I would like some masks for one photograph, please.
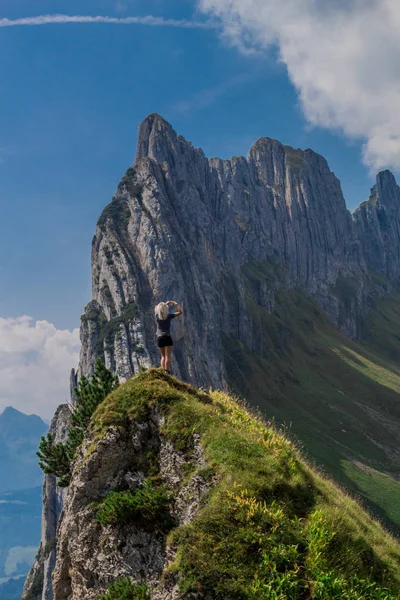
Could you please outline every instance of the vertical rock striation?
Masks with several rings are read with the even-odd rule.
[[[369,200],[361,204],[352,215],[357,237],[360,241],[366,262],[370,269],[376,273],[389,279],[390,282],[398,282],[400,263],[400,189],[392,173],[388,171],[378,173],[376,185],[372,188]]]
[[[136,159],[123,178],[112,201],[100,215],[92,244],[92,299],[86,307],[81,322],[81,351],[79,368],[71,373],[71,397],[80,375],[91,375],[98,357],[123,380],[159,361],[159,351],[156,345],[153,306],[161,300],[176,299],[183,307],[183,316],[173,322],[174,352],[172,365],[174,374],[200,387],[227,387],[224,346],[226,336],[256,355],[264,352],[259,318],[251,306],[259,306],[273,313],[277,289],[301,286],[319,303],[335,326],[350,337],[359,337],[362,314],[371,293],[383,295],[400,282],[400,189],[390,171],[379,173],[370,197],[352,214],[347,210],[339,182],[324,158],[312,151],[295,149],[268,138],[260,138],[245,157],[234,157],[229,160],[207,159],[202,151],[180,136],[158,115],[152,114],[140,126]],[[85,472],[81,484],[70,491],[60,527],[65,529],[55,575],[57,598],[65,598],[74,589],[74,598],[87,593],[88,582],[74,580],[77,570],[70,565],[81,562],[89,573],[96,570],[101,581],[104,565],[115,578],[123,567],[108,564],[105,556],[88,557],[79,552],[79,533],[70,541],[66,532],[81,523],[86,534],[85,512],[79,502],[92,489],[84,483]],[[45,476],[42,543],[26,583],[22,600],[53,600],[51,574],[56,564],[54,543],[63,497],[53,478]],[[63,406],[58,409],[51,426],[58,440],[65,439],[69,410]],[[148,550],[163,560],[155,538]],[[138,562],[144,565],[149,558],[145,551]],[[110,483],[106,478],[102,484],[104,492]],[[74,524],[75,512],[81,520]]]
[[[184,316],[174,323],[175,348],[173,369],[177,375],[199,386],[224,386],[226,382],[221,335],[226,334],[256,353],[262,351],[256,323],[248,308],[248,269],[260,264],[270,269],[270,282],[251,291],[254,301],[271,311],[277,287],[303,287],[313,296],[340,330],[351,337],[359,336],[360,318],[371,288],[378,283],[370,274],[374,272],[388,279],[377,292],[382,293],[399,279],[400,190],[389,172],[379,173],[373,197],[352,215],[346,207],[339,181],[329,168],[325,159],[311,150],[294,149],[269,138],[260,138],[245,157],[234,157],[230,160],[207,159],[202,151],[180,136],[158,115],[152,114],[140,126],[135,163],[123,178],[111,203],[104,210],[98,222],[92,248],[93,299],[86,308],[81,327],[82,349],[79,374],[91,374],[97,356],[104,356],[105,362],[123,379],[159,360],[154,337],[153,307],[158,301],[174,298],[183,304]]]
[[[56,478],[51,475],[45,475],[43,489],[43,502],[41,543],[33,565],[25,583],[21,600],[53,600],[51,576],[56,563],[56,534],[58,522],[61,512],[66,491],[56,486]],[[51,422],[50,431],[53,435],[56,443],[65,442],[70,422],[70,411],[68,405],[64,404],[59,406]]]

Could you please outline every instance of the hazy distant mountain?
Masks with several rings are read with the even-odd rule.
[[[43,475],[37,463],[36,451],[41,437],[48,431],[48,425],[35,415],[27,415],[9,406],[0,416],[0,600],[17,600],[21,595],[25,576],[32,564],[37,546],[40,540],[41,522],[41,498]]]
[[[2,584],[0,582],[0,596],[1,600],[20,600],[22,594],[24,582],[24,576],[19,577],[10,579],[6,582]]]
[[[4,494],[0,494],[0,600],[14,600],[14,598],[20,598],[25,578],[33,561],[40,538],[41,526],[42,486],[36,488]],[[21,579],[12,579],[22,575]]]
[[[42,473],[37,463],[36,451],[41,437],[47,432],[48,426],[41,418],[35,415],[27,415],[9,406],[0,416],[0,493],[16,491],[41,486],[43,478]]]

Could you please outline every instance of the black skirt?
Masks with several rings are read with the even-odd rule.
[[[171,336],[169,335],[158,336],[157,341],[158,347],[161,348],[169,346],[173,346],[173,341]]]

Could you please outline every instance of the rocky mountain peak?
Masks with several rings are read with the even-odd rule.
[[[385,170],[378,173],[376,183],[377,202],[387,207],[387,208],[391,207],[398,211],[400,208],[400,189],[392,172],[388,170]]]
[[[238,156],[227,160],[207,159],[202,151],[176,133],[170,124],[158,114],[152,114],[140,125],[136,161],[127,171],[111,204],[103,211],[92,245],[93,303],[89,304],[83,317],[81,330],[82,348],[79,373],[91,374],[97,356],[104,355],[107,365],[124,378],[157,361],[158,351],[155,345],[151,307],[163,298],[175,297],[185,304],[185,326],[176,323],[176,333],[183,349],[174,353],[177,373],[195,384],[220,386],[227,378],[221,365],[222,335],[233,336],[253,351],[259,347],[255,325],[245,299],[247,284],[242,272],[249,263],[281,264],[279,277],[257,290],[256,301],[272,310],[276,290],[280,287],[304,287],[328,314],[332,322],[350,337],[359,336],[359,323],[368,292],[367,270],[372,269],[397,281],[400,274],[400,244],[397,237],[398,189],[392,174],[384,172],[377,177],[376,196],[380,198],[379,207],[371,212],[372,201],[351,216],[347,209],[339,181],[324,158],[313,151],[293,148],[268,137],[258,138],[246,157]],[[350,278],[357,290],[350,307],[338,290],[337,281]],[[208,360],[202,359],[204,343],[208,348]],[[395,210],[389,217],[384,207],[389,205]],[[235,307],[230,301],[233,295],[236,299]]]
[[[160,152],[165,151],[166,147],[168,147],[168,141],[175,143],[177,136],[169,123],[159,115],[155,113],[152,113],[140,124],[137,147],[136,160],[137,161],[144,157],[149,157],[159,161],[160,156]]]
[[[0,423],[4,423],[16,421],[23,417],[23,416],[27,416],[22,413],[16,409],[8,405],[0,415]]]
[[[33,414],[29,415],[26,414],[22,412],[11,406],[7,406],[4,410],[0,415],[0,419],[4,421],[4,420],[8,420],[19,419],[19,420],[32,419],[32,418],[42,420],[38,416]]]
[[[249,157],[256,153],[264,153],[262,154],[268,153],[273,146],[276,146],[280,148],[284,148],[280,141],[264,136],[257,139],[251,147],[248,154]]]
[[[9,405],[0,416],[0,438],[10,441],[12,439],[17,439],[23,436],[30,437],[30,436],[38,438],[47,430],[47,426],[39,416],[33,414],[29,415],[25,414],[10,406]]]
[[[400,462],[393,426],[397,418],[398,397],[381,402],[383,391],[365,373],[361,356],[355,350],[367,308],[400,283],[400,212],[399,189],[391,172],[380,172],[370,198],[351,215],[347,209],[340,184],[324,158],[309,149],[302,151],[265,137],[258,139],[246,157],[236,156],[228,160],[210,159],[177,133],[160,115],[152,114],[141,124],[135,163],[126,172],[111,203],[104,210],[98,222],[92,246],[92,299],[87,305],[81,321],[82,347],[78,371],[71,374],[71,389],[81,375],[90,376],[98,357],[129,386],[134,387],[149,375],[132,376],[159,363],[160,355],[155,336],[154,304],[173,298],[183,307],[183,315],[171,324],[174,343],[172,370],[179,379],[205,389],[236,389],[242,396],[264,401],[272,413],[304,426],[312,447],[328,438],[331,450],[364,460],[364,450],[373,446],[383,448],[389,435],[395,441],[384,456],[396,473]],[[142,467],[151,467],[140,456],[159,455],[162,475],[167,479],[182,459],[170,444],[164,447],[166,426],[162,413],[153,405],[144,422],[122,418],[120,424],[130,424],[124,435],[116,425],[114,407],[110,406],[104,439],[87,439],[88,456],[82,453],[63,513],[54,582],[56,595],[39,596],[33,600],[95,599],[98,589],[106,590],[111,578],[153,570],[151,585],[157,586],[170,557],[164,554],[165,540],[142,531],[136,541],[134,529],[122,529],[103,537],[99,523],[94,520],[91,502],[126,484],[133,494],[143,482]],[[175,491],[182,503],[178,517],[183,523],[190,508],[200,502],[204,481],[197,479],[189,482],[198,496],[191,498],[192,488]],[[54,496],[53,483],[47,479],[50,489],[46,510],[57,515],[42,542],[48,544],[54,535],[60,501]],[[35,568],[44,574],[44,587],[50,571],[43,548]],[[161,585],[151,600],[179,599],[180,595],[167,595]],[[197,437],[191,451],[203,469],[201,449]],[[114,551],[121,535],[126,537],[120,554]],[[127,555],[134,570],[126,571]],[[85,544],[92,539],[94,554]],[[356,388],[362,390],[351,405]],[[157,380],[166,376],[150,373]],[[358,442],[351,447],[350,435]]]
[[[139,129],[139,133],[135,165],[139,166],[141,159],[149,158],[161,168],[165,176],[169,179],[182,180],[186,179],[196,173],[203,172],[207,167],[207,161],[202,150],[194,148],[192,144],[181,136],[177,134],[170,124],[158,114],[152,114],[143,121]]]

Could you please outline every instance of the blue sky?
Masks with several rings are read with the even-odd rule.
[[[342,182],[348,206],[352,208],[367,197],[372,180],[361,161],[360,145],[348,142],[343,136],[308,126],[300,110],[296,93],[287,76],[285,67],[277,62],[274,55],[244,56],[221,40],[216,31],[109,24],[66,24],[37,27],[5,28],[0,30],[0,76],[3,83],[0,101],[0,200],[3,207],[0,228],[0,274],[3,292],[0,299],[0,315],[6,317],[27,314],[36,319],[47,319],[60,328],[76,328],[85,303],[90,300],[90,243],[100,211],[110,200],[121,176],[133,160],[139,123],[151,112],[159,112],[181,133],[208,154],[226,157],[246,153],[252,142],[262,135],[270,136],[297,147],[310,147],[324,155]],[[12,19],[47,14],[159,15],[176,18],[192,18],[196,8],[190,1],[152,0],[119,3],[112,1],[13,1],[2,1],[1,16]]]
[[[322,73],[316,69],[315,82],[323,81],[316,95],[285,36],[284,25],[277,23],[271,34],[268,14],[258,17],[256,0],[97,0],[2,0],[0,7],[0,77],[3,85],[0,100],[0,200],[3,214],[0,223],[0,320],[7,331],[16,328],[19,341],[41,320],[48,323],[35,332],[34,352],[49,335],[56,339],[59,331],[76,329],[85,304],[91,299],[90,248],[98,216],[111,199],[121,177],[134,158],[138,125],[149,113],[158,112],[171,122],[174,128],[210,156],[228,157],[246,153],[255,140],[265,135],[296,147],[311,148],[324,155],[342,183],[347,205],[352,210],[367,197],[374,180],[370,166],[397,162],[378,149],[387,146],[376,134],[379,123],[368,129],[367,122],[374,105],[358,109],[359,98],[369,96],[354,89],[353,101],[349,86],[335,89],[329,98],[325,78],[337,72],[325,62]],[[217,28],[156,27],[140,24],[81,23],[34,26],[5,27],[1,19],[15,20],[49,14],[100,15],[121,18],[151,16],[171,19],[221,23]],[[71,339],[65,340],[65,361],[77,358],[77,330]],[[234,10],[240,33],[231,34],[229,10]],[[368,155],[362,147],[366,138],[372,143]],[[342,77],[361,82],[351,71]],[[0,409],[9,396],[0,395]],[[319,57],[321,44],[314,54],[314,64]],[[310,56],[301,46],[298,56]],[[311,14],[307,25],[316,30]],[[32,320],[18,320],[25,314]],[[27,362],[20,353],[17,361]],[[18,342],[15,352],[22,352]],[[342,65],[353,64],[344,59]]]

